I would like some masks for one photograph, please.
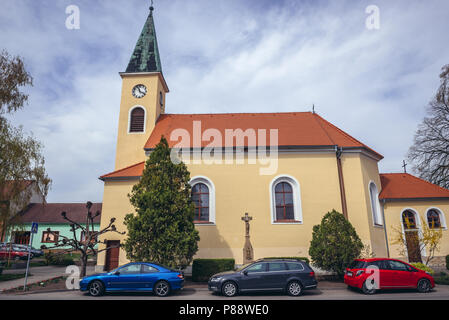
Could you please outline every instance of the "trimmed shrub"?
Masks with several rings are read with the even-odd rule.
[[[73,265],[75,264],[74,260],[71,256],[59,254],[55,254],[49,251],[44,254],[44,258],[47,265],[53,265],[64,266]]]
[[[431,274],[434,274],[434,270],[431,268],[427,266],[422,263],[409,263],[416,268],[427,272]]]
[[[211,276],[217,273],[221,272],[234,270],[235,266],[235,259],[194,259],[192,267],[192,280],[196,282],[208,281]]]
[[[339,212],[333,210],[322,217],[321,224],[313,226],[312,240],[309,249],[309,253],[313,265],[323,270],[334,272],[342,279],[346,268],[355,258],[359,257],[364,246],[355,229],[349,221]]]
[[[446,267],[449,271],[449,255],[447,255],[446,258]]]
[[[296,260],[300,260],[305,262],[309,264],[310,263],[309,258],[305,257],[267,257],[264,259],[285,259]]]

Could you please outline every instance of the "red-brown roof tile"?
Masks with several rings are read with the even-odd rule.
[[[223,138],[223,147],[225,142],[225,129],[241,129],[244,131],[248,129],[253,129],[257,132],[258,129],[265,129],[267,133],[267,146],[269,143],[269,129],[278,129],[278,144],[280,147],[285,146],[307,147],[326,146],[333,146],[337,145],[346,148],[363,148],[369,150],[381,159],[384,157],[322,118],[318,114],[310,112],[289,112],[287,113],[239,113],[217,114],[162,114],[159,118],[154,129],[144,147],[146,149],[152,149],[158,144],[162,135],[166,137],[170,147],[177,145],[179,141],[171,141],[170,136],[174,129],[185,129],[189,133],[191,138],[189,144],[181,147],[193,147],[193,121],[201,121],[201,133],[208,129],[215,129],[219,130]],[[207,141],[201,141],[201,148],[206,146],[211,142]],[[248,146],[248,142],[245,138],[245,146]]]
[[[433,198],[449,198],[449,190],[446,189],[419,178],[407,173],[390,173],[386,174],[380,174],[382,190],[379,196],[380,199],[410,199]]]
[[[122,178],[139,177],[141,176],[144,169],[145,162],[141,162],[115,171],[101,176],[100,178],[101,180],[115,178]]]
[[[21,214],[21,223],[32,223],[30,222],[45,223],[66,224],[69,222],[61,216],[61,212],[65,211],[68,218],[78,223],[85,223],[86,221],[87,212],[86,203],[47,203],[45,204],[37,203],[30,204]],[[96,212],[102,210],[102,203],[93,203],[90,211],[95,215]],[[95,223],[100,223],[101,214],[93,219]]]

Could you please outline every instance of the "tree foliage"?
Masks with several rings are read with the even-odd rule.
[[[309,250],[309,254],[314,265],[323,270],[335,272],[340,277],[344,276],[345,269],[354,259],[360,256],[364,247],[362,242],[350,222],[339,212],[332,210],[323,217],[320,225],[314,225],[313,230],[312,239]]]
[[[28,100],[28,95],[19,89],[24,86],[32,85],[32,79],[30,75],[25,69],[23,61],[20,57],[12,57],[5,51],[1,51],[0,56],[0,222],[1,232],[0,237],[3,237],[10,226],[16,223],[15,214],[27,205],[34,189],[24,187],[24,182],[33,181],[44,197],[46,196],[51,182],[46,173],[44,166],[45,162],[42,153],[42,145],[31,136],[26,136],[22,128],[11,125],[6,115],[21,109]]]
[[[198,249],[199,234],[194,225],[194,205],[191,199],[190,174],[183,162],[176,164],[171,161],[169,147],[166,139],[162,137],[160,142],[147,160],[141,179],[132,189],[129,200],[135,209],[135,214],[127,214],[124,222],[128,229],[128,236],[123,246],[127,254],[127,258],[133,261],[150,261],[177,268],[184,268],[190,264],[194,255]]]
[[[439,252],[443,234],[441,226],[436,228],[433,221],[431,227],[427,223],[423,222],[419,229],[414,230],[411,223],[407,217],[405,217],[404,222],[405,222],[405,226],[408,231],[403,231],[402,227],[392,227],[393,232],[392,241],[393,244],[399,245],[398,252],[402,257],[406,257],[409,254],[415,256],[417,252],[421,257],[425,256],[424,263],[427,267],[434,258],[436,253]],[[408,247],[405,235],[405,232],[418,232],[419,244],[415,247]],[[421,221],[426,221],[421,215]],[[410,251],[411,250],[418,250],[416,251]]]
[[[427,115],[419,126],[414,138],[414,143],[410,148],[408,154],[409,160],[414,164],[413,169],[421,178],[441,186],[445,188],[449,188],[449,64],[443,67],[440,76],[440,85],[434,98],[429,104],[427,111]]]

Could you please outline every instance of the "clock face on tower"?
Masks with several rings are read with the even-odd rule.
[[[137,84],[139,85],[134,86],[132,90],[132,95],[137,98],[141,98],[145,96],[147,92],[147,90],[146,86],[142,84]]]

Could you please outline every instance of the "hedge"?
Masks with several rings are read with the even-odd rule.
[[[73,265],[75,264],[74,259],[70,256],[66,254],[55,254],[49,251],[44,254],[44,257],[47,265],[51,265],[66,266]]]
[[[447,255],[446,258],[446,267],[449,271],[449,255]]]
[[[208,281],[211,276],[217,273],[227,271],[234,270],[235,264],[235,259],[194,259],[192,267],[192,280],[196,282],[204,281]]]
[[[306,262],[308,264],[310,263],[309,258],[305,257],[267,257],[264,259],[285,259],[300,260]]]
[[[427,272],[431,274],[434,274],[434,270],[431,268],[422,263],[409,263],[413,266],[419,269]]]

